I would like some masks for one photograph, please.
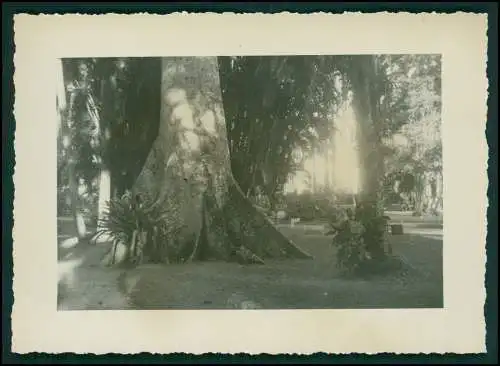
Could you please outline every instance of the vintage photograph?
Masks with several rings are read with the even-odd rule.
[[[96,57],[59,59],[57,74],[57,222],[57,310],[258,309],[392,309],[443,308],[443,207],[441,54],[362,54],[181,57]]]
[[[393,13],[237,14],[183,14],[113,14],[17,15],[14,20],[13,109],[15,121],[13,182],[12,351],[23,354],[33,352],[92,354],[283,354],[429,354],[486,352],[486,308],[489,302],[485,285],[488,190],[488,145],[486,134],[488,115],[488,16],[484,14]]]

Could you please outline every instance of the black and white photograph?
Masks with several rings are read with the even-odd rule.
[[[57,106],[60,120],[58,135],[58,306],[60,310],[125,309],[202,309],[439,308],[443,306],[442,244],[443,228],[441,113],[441,56],[436,54],[372,55],[172,57],[158,58],[62,58]]]
[[[17,352],[91,353],[248,353],[252,354],[371,353],[473,353],[485,350],[485,285],[488,146],[486,140],[488,81],[486,74],[487,16],[479,14],[346,13],[342,14],[155,14],[19,15],[15,18],[14,90],[15,144],[12,345]]]

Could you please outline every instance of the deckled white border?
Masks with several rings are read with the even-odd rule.
[[[142,14],[132,15],[16,15],[15,20],[15,114],[17,125],[15,137],[14,268],[13,352],[137,353],[204,352],[290,353],[307,354],[318,352],[343,353],[357,352],[364,353],[390,352],[403,353],[485,352],[485,323],[483,318],[487,192],[487,148],[485,133],[487,86],[486,69],[487,15],[465,14],[352,13],[340,15],[320,13],[307,15],[291,14],[177,14],[166,16]],[[378,310],[224,311],[116,311],[56,312],[56,158],[55,70],[57,57],[93,56],[241,55],[304,54],[357,54],[362,53],[441,53],[443,57],[443,137],[445,193],[444,197],[445,215],[444,276],[445,310]]]

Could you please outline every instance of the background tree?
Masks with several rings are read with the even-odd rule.
[[[84,215],[84,200],[89,197],[89,190],[90,184],[96,172],[95,168],[96,156],[94,149],[98,137],[99,119],[95,102],[92,96],[92,81],[90,64],[82,60],[74,59],[63,61],[63,79],[66,86],[66,97],[68,101],[65,110],[61,110],[61,128],[59,132],[59,142],[58,179],[62,187],[60,194],[64,197],[64,191],[66,190],[75,224],[77,237],[82,240],[87,233]]]
[[[328,67],[325,56],[283,56],[259,57],[218,57],[221,73],[221,84],[227,121],[229,142],[233,172],[236,179],[247,196],[253,196],[258,186],[273,201],[286,183],[290,173],[299,168],[292,155],[293,151],[298,148],[306,152],[310,151],[322,141],[328,138],[333,127],[333,116],[341,98],[334,85],[335,75]]]
[[[160,60],[151,58],[91,58],[87,59],[63,59],[64,84],[69,102],[66,108],[60,108],[62,125],[59,131],[58,146],[59,211],[64,215],[64,207],[69,203],[76,221],[80,238],[85,237],[86,230],[84,215],[94,220],[102,217],[106,203],[113,196],[120,196],[130,187],[139,173],[156,133],[159,118],[160,88],[158,81],[160,76]]]
[[[388,99],[386,126],[389,126],[390,134],[385,143],[391,152],[386,160],[386,173],[399,184],[402,190],[410,195],[415,210],[418,214],[426,210],[435,211],[442,206],[442,175],[441,105],[441,61],[439,55],[406,55],[394,57],[387,72],[391,87]]]
[[[385,74],[379,58],[373,55],[358,55],[349,57],[345,60],[347,67],[345,73],[346,82],[348,82],[352,92],[352,107],[357,121],[359,161],[361,165],[360,169],[361,175],[360,190],[357,201],[358,207],[356,213],[365,230],[363,237],[368,252],[371,258],[377,260],[386,256],[384,235],[385,229],[382,219],[384,215],[382,182],[384,171],[384,156],[381,139],[384,132],[383,114],[381,112],[384,101],[385,83]]]
[[[182,67],[195,67],[186,58],[171,79],[188,92],[187,103],[197,122],[203,113],[216,109],[223,112],[224,127],[217,141],[228,148],[228,155],[220,161],[229,161],[231,173],[227,181],[234,181],[246,197],[270,210],[280,200],[284,186],[291,174],[300,169],[304,159],[323,149],[335,132],[335,119],[339,109],[351,103],[359,126],[358,145],[363,176],[359,202],[371,213],[366,215],[366,226],[383,215],[384,185],[411,192],[418,207],[425,206],[423,197],[426,190],[438,197],[437,189],[429,189],[438,178],[441,170],[440,113],[440,60],[432,55],[378,55],[372,56],[217,57],[218,76],[208,80],[216,90],[196,89],[188,84],[207,79],[193,69],[195,77],[189,78]],[[104,203],[111,197],[120,197],[134,185],[139,175],[144,176],[146,171],[163,170],[162,158],[152,158],[153,151],[171,154],[177,141],[158,140],[165,119],[164,82],[165,71],[160,58],[106,58],[102,59],[65,60],[65,82],[69,85],[67,127],[60,130],[62,136],[71,130],[71,144],[61,136],[60,165],[72,168],[70,192],[77,192],[78,179],[94,189],[93,197],[101,197],[96,214],[102,217]],[[369,235],[373,243],[372,254],[381,253],[381,240],[375,239],[376,235]],[[206,99],[213,105],[220,103],[218,107],[207,107]],[[296,151],[301,151],[301,159],[296,158]],[[166,178],[154,178],[160,183]],[[158,161],[156,169],[151,162]]]

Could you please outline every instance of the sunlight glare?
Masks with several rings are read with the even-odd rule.
[[[356,122],[352,108],[344,108],[344,111],[335,117],[334,122],[336,130],[333,133],[331,139],[323,144],[321,151],[317,151],[304,161],[303,169],[294,173],[286,187],[286,192],[295,192],[299,194],[305,191],[309,191],[313,192],[317,189],[324,188],[328,188],[340,193],[357,194],[359,190],[359,161],[356,137]]]
[[[60,246],[64,249],[70,249],[74,247],[78,244],[79,240],[77,237],[71,237],[67,239],[66,239],[62,242]]]
[[[333,172],[334,176],[333,181],[334,187],[338,190],[346,193],[357,194],[359,191],[359,159],[356,138],[356,121],[352,108],[347,108],[342,115],[338,116],[336,120],[336,125],[337,129],[333,137]]]
[[[75,273],[74,273],[76,268],[80,266],[83,262],[83,258],[78,258],[80,259],[66,260],[62,261],[58,261],[58,278],[59,282],[63,281],[67,284],[69,284],[73,283]]]

